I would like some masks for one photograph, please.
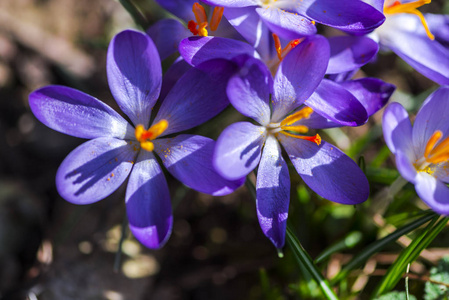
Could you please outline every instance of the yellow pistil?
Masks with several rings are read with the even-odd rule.
[[[388,14],[409,13],[418,16],[425,30],[427,35],[431,40],[435,39],[434,35],[430,32],[428,25],[422,13],[418,10],[416,9],[426,4],[432,3],[431,2],[431,0],[418,0],[418,1],[407,3],[402,4],[400,1],[394,1],[394,3],[390,5],[384,7],[384,14]]]
[[[280,124],[280,133],[295,138],[311,141],[319,145],[321,144],[321,137],[317,134],[314,136],[305,136],[289,133],[291,132],[301,134],[308,133],[308,127],[304,125],[291,125],[302,119],[308,119],[313,112],[313,109],[309,107],[304,107],[304,108],[286,117]]]
[[[168,122],[164,119],[162,119],[162,120],[152,126],[147,130],[145,130],[144,126],[140,124],[136,126],[135,131],[135,136],[138,142],[140,142],[140,147],[145,150],[150,152],[154,150],[154,145],[151,141],[155,139],[159,136],[166,130],[168,126]]]
[[[217,29],[222,17],[224,9],[223,7],[215,7],[212,14],[210,25],[207,20],[207,16],[204,7],[197,2],[195,2],[192,7],[192,10],[195,16],[196,22],[191,19],[188,23],[188,29],[195,35],[207,37],[208,36],[208,32],[206,28],[209,24],[210,30],[214,31]]]
[[[273,33],[272,35],[274,40],[276,52],[280,62],[281,61],[282,61],[285,56],[294,48],[300,43],[304,40],[304,38],[298,39],[293,40],[288,43],[284,48],[282,48],[280,40],[277,34]]]

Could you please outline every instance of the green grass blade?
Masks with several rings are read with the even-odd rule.
[[[126,10],[131,16],[136,24],[140,26],[142,30],[147,30],[149,26],[148,22],[144,16],[139,10],[131,1],[132,0],[118,0],[118,1]]]
[[[405,272],[408,264],[409,264],[416,260],[421,252],[430,244],[446,225],[449,220],[449,218],[443,218],[436,222],[439,216],[436,216],[422,232],[419,236],[415,238],[409,246],[402,251],[394,263],[389,268],[387,272],[373,294],[374,297],[381,295],[393,289],[400,280]]]
[[[355,246],[362,240],[362,236],[361,232],[357,231],[353,231],[348,234],[345,238],[339,241],[333,245],[326,249],[319,255],[315,258],[315,263],[317,264],[323,261],[331,255],[336,252],[338,252],[345,249],[349,249],[354,247]]]
[[[332,285],[336,284],[344,278],[346,278],[350,271],[360,266],[365,262],[373,255],[378,252],[384,247],[388,244],[396,240],[403,235],[407,234],[415,229],[431,220],[432,218],[436,218],[438,216],[433,212],[429,212],[420,218],[398,229],[392,233],[385,237],[372,243],[357,255],[346,265],[342,269],[331,281]]]
[[[338,300],[338,298],[333,291],[330,286],[321,273],[314,264],[311,258],[302,246],[299,241],[294,234],[288,224],[287,226],[287,231],[286,238],[287,236],[287,241],[298,263],[306,268],[310,273],[312,277],[316,280],[327,299]]]

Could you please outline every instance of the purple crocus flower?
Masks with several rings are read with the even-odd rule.
[[[61,86],[47,86],[30,93],[29,99],[31,110],[40,121],[52,129],[77,137],[90,139],[71,152],[59,167],[56,177],[56,186],[61,196],[68,201],[77,204],[88,204],[101,200],[112,193],[128,179],[126,194],[126,205],[130,228],[137,239],[149,248],[160,248],[169,238],[172,227],[172,211],[168,187],[162,170],[156,159],[157,154],[167,169],[174,177],[195,190],[214,195],[226,195],[242,184],[242,180],[233,181],[225,180],[216,173],[212,165],[212,156],[215,142],[209,138],[184,134],[173,136],[172,134],[199,125],[219,113],[229,103],[225,94],[226,83],[230,75],[235,72],[235,68],[230,62],[223,60],[210,61],[186,72],[173,87],[164,100],[155,118],[150,122],[151,113],[160,93],[162,75],[160,59],[152,40],[146,35],[136,31],[126,30],[116,35],[110,43],[107,58],[107,72],[110,89],[118,105],[131,121],[131,124],[110,107],[97,99],[74,89]]]
[[[257,0],[202,0],[206,3],[225,7],[224,14],[232,25],[236,26],[237,29],[244,37],[246,29],[238,25],[244,24],[248,27],[254,28],[260,18],[266,24],[269,29],[285,39],[292,39],[301,36],[310,35],[316,33],[315,22],[334,27],[353,34],[366,34],[382,24],[385,18],[381,13],[369,5],[360,0],[345,1],[344,6],[340,1],[330,0]],[[256,29],[253,34],[257,35],[258,31]],[[249,23],[255,24],[250,27]]]
[[[422,5],[430,3],[430,0],[407,1],[379,0],[365,0],[381,11],[383,11],[387,17],[385,23],[373,32],[370,36],[380,44],[381,48],[391,50],[419,72],[430,79],[442,85],[449,85],[449,16],[445,15],[436,15],[428,14],[424,16],[418,9]]]
[[[258,192],[256,202],[258,219],[263,232],[277,248],[283,247],[285,239],[286,222],[288,214],[290,187],[290,180],[287,164],[282,156],[281,144],[285,150],[298,173],[310,188],[323,197],[335,202],[347,204],[357,204],[366,200],[369,192],[368,181],[356,163],[334,146],[322,140],[319,135],[307,135],[314,124],[318,125],[323,121],[313,117],[315,109],[302,105],[310,100],[318,107],[321,102],[320,112],[336,120],[338,115],[344,115],[347,123],[356,124],[362,114],[366,120],[366,111],[356,99],[348,92],[341,90],[333,91],[331,82],[327,87],[314,92],[322,78],[313,72],[301,74],[300,85],[287,80],[298,66],[315,71],[323,76],[327,64],[321,64],[318,58],[323,54],[322,41],[319,39],[307,46],[307,50],[303,49],[308,55],[301,60],[286,57],[287,62],[280,67],[273,81],[269,70],[261,61],[248,56],[239,58],[242,66],[239,73],[231,77],[228,84],[227,93],[232,105],[242,114],[258,123],[242,122],[232,124],[223,131],[217,141],[214,157],[214,164],[217,170],[222,176],[231,180],[245,176],[258,166],[256,187]],[[330,100],[323,102],[324,97]],[[296,48],[291,51],[301,51]]]
[[[193,1],[189,0],[159,0],[158,3],[181,20],[168,18],[160,20],[150,27],[147,32],[154,42],[158,50],[162,60],[177,52],[179,42],[183,39],[192,35],[203,36],[214,35],[227,37],[240,40],[244,39],[229,23],[223,16],[223,7],[215,7],[210,9],[209,17],[204,7],[199,4],[197,0]]]
[[[327,124],[332,127],[341,126],[358,126],[364,124],[369,117],[385,105],[394,90],[394,86],[375,78],[366,78],[335,82],[323,78],[326,72],[334,77],[342,72],[351,73],[366,63],[377,53],[378,45],[368,37],[343,36],[327,39],[319,35],[291,41],[282,49],[278,36],[272,34],[276,40],[276,54],[269,56],[260,54],[256,49],[247,43],[219,37],[191,37],[181,41],[179,51],[186,62],[193,66],[200,64],[211,59],[222,58],[231,60],[240,55],[247,55],[262,59],[273,74],[277,74],[279,69],[289,70],[286,80],[293,86],[301,86],[303,78],[309,71],[315,79],[318,87],[316,93],[307,100],[307,104],[328,119],[336,121]],[[332,91],[336,95],[344,95],[344,99],[351,99],[347,92],[351,93],[366,109],[366,113],[360,115],[355,119],[345,120],[345,114],[335,114],[330,116],[327,111],[323,111],[324,104],[327,100],[323,99],[322,95],[327,95],[331,98],[336,98],[323,91]]]
[[[385,140],[391,152],[395,155],[397,167],[402,177],[414,184],[417,194],[429,207],[438,213],[449,216],[449,189],[447,185],[449,181],[449,124],[447,116],[449,115],[449,86],[442,86],[428,97],[417,114],[413,127],[410,122],[408,114],[404,108],[398,103],[391,103],[386,109],[383,116],[383,131]]]

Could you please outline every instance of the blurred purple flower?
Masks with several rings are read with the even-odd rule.
[[[364,0],[379,10],[384,13],[387,18],[384,24],[374,31],[371,36],[375,40],[380,44],[381,48],[391,50],[419,72],[430,79],[442,85],[449,85],[449,15],[443,15],[423,14],[417,9],[422,5],[430,3],[432,0],[405,1],[381,0]]]
[[[340,1],[330,0],[271,0],[267,1],[263,0],[202,0],[206,3],[225,7],[224,14],[231,24],[235,26],[238,31],[249,40],[246,35],[251,35],[250,29],[253,36],[257,36],[261,33],[257,28],[256,24],[261,20],[271,31],[286,39],[293,39],[301,36],[312,35],[316,33],[315,21],[344,31],[353,34],[365,34],[370,32],[382,24],[385,18],[381,13],[369,5],[360,0],[345,1],[343,6]],[[244,24],[248,29],[243,28],[240,24]]]
[[[231,103],[240,113],[255,120],[258,125],[247,122],[234,123],[224,130],[217,141],[213,164],[222,176],[231,180],[240,178],[248,174],[259,165],[256,184],[257,194],[256,204],[259,222],[263,232],[278,249],[284,246],[290,193],[290,179],[287,165],[282,156],[281,143],[295,168],[306,184],[319,195],[334,202],[349,204],[357,204],[367,200],[369,187],[367,179],[356,163],[336,147],[321,140],[320,135],[306,136],[310,129],[327,125],[327,122],[350,125],[366,122],[367,114],[365,108],[349,92],[330,81],[320,85],[327,65],[325,52],[322,48],[323,38],[318,38],[307,45],[300,45],[291,51],[303,51],[303,56],[287,56],[273,79],[268,69],[261,61],[249,56],[239,57],[241,68],[239,73],[231,77],[227,89],[227,93]],[[300,67],[313,71],[309,73],[296,73]],[[301,75],[298,81],[290,81],[293,75]]]
[[[235,70],[235,66],[224,60],[210,61],[186,72],[173,87],[164,100],[154,120],[150,123],[151,112],[159,96],[162,74],[159,56],[151,39],[143,33],[127,30],[116,35],[110,43],[107,58],[107,72],[110,89],[121,110],[130,118],[132,125],[106,104],[93,97],[71,88],[60,86],[47,86],[32,92],[29,97],[31,110],[40,121],[52,129],[77,137],[90,139],[71,152],[59,167],[56,177],[57,189],[61,196],[68,201],[77,204],[89,204],[100,200],[110,195],[129,178],[126,193],[126,205],[130,228],[137,239],[149,248],[161,248],[167,240],[172,230],[172,211],[167,183],[154,154],[160,157],[165,167],[174,177],[195,190],[214,195],[226,195],[242,184],[242,180],[230,181],[224,179],[216,173],[212,165],[212,158],[215,142],[209,138],[184,134],[173,137],[164,137],[170,134],[196,126],[212,118],[228,105],[225,89],[228,78]]]
[[[383,131],[385,140],[391,152],[395,155],[397,167],[402,177],[414,184],[417,194],[429,207],[438,213],[449,216],[449,189],[447,185],[449,181],[449,123],[448,119],[449,111],[449,87],[445,86],[437,90],[426,99],[416,116],[413,128],[410,122],[408,114],[404,108],[398,103],[391,103],[386,109],[383,116]]]

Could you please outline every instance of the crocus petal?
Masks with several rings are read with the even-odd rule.
[[[260,4],[260,0],[202,0],[202,2],[206,3],[206,4],[219,6],[230,7],[239,7],[256,6]]]
[[[230,78],[227,88],[227,94],[232,105],[242,114],[253,119],[262,125],[269,125],[271,114],[269,105],[270,95],[272,92],[273,80],[270,72],[265,65],[259,60],[248,56],[247,59],[237,74]]]
[[[280,146],[274,137],[268,136],[259,165],[256,186],[256,199],[257,213],[260,225],[263,232],[272,242],[276,248],[280,248],[284,247],[286,226],[288,213],[290,194],[290,179],[287,165],[281,154]]]
[[[422,27],[418,17],[410,14],[398,14],[388,18],[388,23],[385,23],[386,29],[381,28],[381,41],[382,45],[389,48],[410,65],[419,72],[430,79],[442,85],[449,84],[449,49],[445,47],[436,41],[430,40],[426,34],[419,31],[412,32],[405,26],[418,26]]]
[[[168,121],[168,128],[162,135],[167,135],[176,132],[189,129],[205,122],[215,116],[225,108],[229,103],[226,93],[226,88],[229,77],[236,72],[236,65],[229,61],[219,59],[215,59],[203,63],[198,66],[187,71],[176,83],[163,102],[155,119],[154,123],[164,119]]]
[[[412,128],[407,111],[403,107],[401,104],[394,102],[387,106],[384,112],[382,121],[383,133],[385,141],[388,147],[394,155],[398,151],[405,153],[411,160],[414,155],[413,147],[412,132]]]
[[[133,167],[133,162],[137,155],[136,149],[129,143],[125,141],[112,138],[98,138],[82,144],[71,152],[65,159],[60,166],[56,175],[56,184],[58,191],[63,198],[72,203],[77,204],[89,204],[100,200],[112,194],[125,180]]]
[[[418,173],[412,162],[412,161],[406,154],[399,150],[395,153],[395,157],[397,168],[403,178],[410,182],[415,183],[416,179],[416,177]]]
[[[109,85],[112,93],[119,106],[135,125],[141,124],[145,127],[148,126],[152,108],[159,96],[161,86],[162,72],[159,55],[155,46],[151,39],[145,34],[140,32],[129,30],[125,30],[115,36],[110,43],[107,56],[107,72]]]
[[[431,209],[440,214],[445,215],[449,215],[449,188],[445,184],[434,177],[430,175],[425,172],[419,172],[416,178],[416,182],[415,187],[416,191],[419,196]]]
[[[57,131],[77,137],[89,139],[100,137],[131,138],[134,134],[134,130],[130,124],[108,105],[91,96],[77,90],[61,86],[47,86],[32,92],[29,96],[29,101],[30,107],[34,115],[43,123],[47,126]]]
[[[383,13],[384,4],[385,0],[362,0],[366,3],[369,4],[375,8],[379,11]]]
[[[449,136],[449,122],[447,122],[447,117],[449,114],[449,87],[441,87],[430,95],[426,100],[417,114],[413,128],[413,143],[417,149],[417,154],[423,154],[426,145],[429,139],[437,129],[443,132],[443,137]]]
[[[217,196],[226,195],[232,192],[244,183],[244,178],[240,180],[232,181],[227,180],[220,176],[215,170],[212,164],[212,159],[215,143],[213,140],[205,137],[193,135],[179,135],[173,138],[160,139],[154,140],[155,149],[156,153],[160,156],[164,165],[173,176],[181,182],[191,188],[201,192]]]
[[[170,66],[164,73],[163,79],[159,101],[163,101],[167,95],[176,83],[188,70],[192,68],[192,66],[186,62],[182,57],[178,57]]]
[[[364,124],[367,120],[368,116],[366,110],[360,102],[348,91],[337,83],[324,78],[315,91],[305,103],[315,111],[331,121],[347,126],[356,126]]]
[[[233,27],[254,47],[263,59],[270,59],[272,49],[270,49],[272,39],[270,32],[264,22],[260,18],[256,11],[254,6],[250,7],[236,8],[227,8],[223,11],[226,18]]]
[[[307,128],[320,129],[340,127],[344,126],[340,124],[332,121],[315,112],[313,112],[308,118],[299,120],[299,121],[291,125],[303,125],[309,127]]]
[[[192,35],[190,31],[182,24],[178,20],[172,19],[164,19],[157,22],[147,30],[148,35],[150,36],[154,43],[157,48],[161,60],[165,59],[178,51],[178,45],[180,41]]]
[[[222,132],[217,141],[213,161],[213,163],[216,169],[222,176],[231,180],[242,178],[251,172],[256,167],[259,162],[262,148],[266,138],[267,133],[264,127],[254,125],[248,122],[238,122],[229,126]]]
[[[306,99],[310,97],[323,78],[326,70],[330,53],[328,41],[323,37],[318,35],[306,39],[288,53],[281,63],[275,76],[274,83],[273,112],[272,121],[277,122],[289,112],[303,103]]]
[[[319,146],[312,142],[290,137],[279,133],[279,138],[282,144],[289,156],[297,172],[308,186],[319,195],[334,202],[345,204],[357,204],[367,200],[369,193],[369,186],[367,178],[355,162],[342,152],[336,147],[324,141],[323,140]]]
[[[362,78],[360,79],[347,81],[338,83],[343,87],[354,95],[357,99],[365,108],[369,117],[384,107],[390,98],[396,87],[392,84],[388,83],[376,78]]]
[[[145,151],[141,151],[129,179],[126,194],[126,206],[130,229],[136,238],[147,247],[153,249],[161,248],[166,242],[171,234],[173,219],[169,191],[167,183],[163,173],[159,165],[152,152]]]
[[[354,34],[362,35],[370,32],[381,25],[385,20],[385,16],[375,8],[361,1],[356,0],[352,1],[345,1],[343,6],[340,1],[330,0],[300,0],[295,8],[296,8],[296,12],[320,23],[326,25]]]
[[[158,4],[171,13],[181,19],[188,22],[189,20],[193,20],[196,18],[195,17],[192,11],[193,4],[199,1],[195,0],[155,0]]]
[[[331,74],[346,72],[359,68],[369,62],[376,54],[379,48],[378,43],[367,37],[347,36],[339,36],[335,37],[327,38],[330,45],[330,58],[328,67],[326,73]]]
[[[244,42],[227,38],[217,37],[190,37],[181,41],[179,47],[180,54],[184,58],[186,62],[194,66],[196,66],[208,60],[219,58],[231,60],[233,58],[241,54],[246,54],[258,57],[256,50],[251,45]]]
[[[317,32],[315,25],[308,19],[300,15],[293,13],[274,7],[264,7],[260,8],[256,8],[256,12],[258,13],[260,17],[271,31],[277,34],[281,37],[285,39],[290,40],[305,36],[313,35]]]

